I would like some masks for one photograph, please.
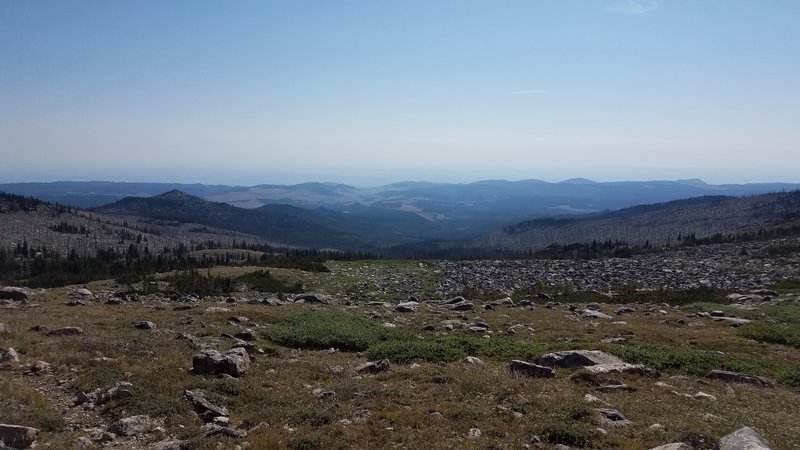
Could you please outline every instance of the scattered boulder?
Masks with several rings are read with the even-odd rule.
[[[678,443],[673,443],[667,444],[652,448],[649,450],[693,450],[693,447],[685,443],[680,442]]]
[[[199,390],[186,390],[184,393],[185,397],[191,402],[195,411],[204,422],[213,422],[218,417],[229,417],[229,413],[227,409],[223,407],[215,405],[207,400],[203,391]]]
[[[53,372],[52,366],[48,363],[44,361],[38,360],[29,366],[25,373],[27,374],[36,376],[49,374]]]
[[[470,364],[476,364],[478,365],[483,364],[483,361],[480,359],[476,357],[471,356],[467,356],[466,358],[465,356],[464,362]]]
[[[10,300],[17,301],[22,303],[26,303],[29,301],[29,297],[27,293],[21,288],[13,287],[4,287],[0,289],[0,300]]]
[[[516,376],[521,376],[529,378],[550,378],[555,377],[555,370],[547,367],[519,360],[512,360],[509,365],[509,371]]]
[[[362,424],[366,423],[371,419],[372,415],[371,411],[367,409],[359,409],[354,412],[352,416],[352,422],[358,424]]]
[[[90,402],[96,405],[101,405],[113,400],[119,400],[131,397],[133,395],[130,389],[132,387],[132,383],[128,382],[118,382],[111,386],[106,388],[99,388],[87,394],[82,392],[78,396],[74,403],[77,405]]]
[[[78,295],[82,297],[94,297],[94,294],[89,290],[85,288],[81,288],[76,290],[75,289],[75,294]]]
[[[454,311],[469,311],[474,310],[474,304],[469,302],[463,301],[462,302],[454,303],[448,303],[448,308]]]
[[[153,322],[149,321],[138,321],[133,324],[136,329],[148,330],[152,330],[156,328],[156,326]]]
[[[213,423],[207,423],[203,428],[207,430],[203,436],[206,437],[220,436],[237,439],[243,439],[247,437],[247,433],[246,431],[218,425]]]
[[[415,312],[418,306],[418,302],[410,301],[406,302],[400,303],[395,307],[396,312],[406,313]]]
[[[18,353],[14,349],[9,347],[10,348],[0,348],[0,364],[6,364],[4,363],[14,364],[19,362],[19,358]]]
[[[771,450],[770,444],[758,433],[754,430],[748,427],[743,427],[725,436],[720,439],[720,450]]]
[[[83,334],[83,330],[78,327],[61,327],[63,328],[54,329],[47,332],[47,336],[54,336],[58,337],[65,336],[72,336],[79,335]]]
[[[584,309],[581,313],[582,316],[586,318],[607,319],[612,319],[612,316],[609,315],[597,310],[588,309]]]
[[[623,360],[615,356],[605,352],[594,350],[569,350],[550,353],[540,356],[537,360],[538,364],[551,367],[564,368],[574,368],[598,365],[617,364],[625,364]]]
[[[371,362],[368,362],[360,366],[355,370],[359,373],[374,374],[386,371],[390,368],[390,363],[388,359],[383,359],[383,360]]]
[[[250,329],[245,329],[238,332],[234,335],[235,337],[244,341],[255,341],[257,340],[257,336],[254,330]]]
[[[711,370],[707,376],[707,377],[721,380],[731,382],[751,384],[759,387],[770,388],[774,388],[774,381],[767,378],[757,376],[741,374],[736,372],[717,370]]]
[[[38,429],[30,427],[6,424],[0,424],[0,443],[14,449],[26,449],[31,447],[35,444],[38,433]]]
[[[216,350],[210,349],[201,350],[193,356],[193,372],[200,374],[226,374],[235,377],[239,377],[245,374],[250,364],[250,359],[246,350],[242,348],[234,348],[222,354]]]
[[[618,411],[614,409],[598,408],[592,410],[594,412],[599,425],[614,428],[618,428],[632,425],[632,423],[628,420]]]
[[[308,293],[303,294],[299,294],[294,297],[294,303],[313,303],[328,304],[329,302],[326,296],[320,294]]]
[[[182,332],[176,338],[176,340],[186,340],[190,342],[194,347],[199,348],[203,348],[208,346],[201,339],[193,335],[188,333]]]
[[[4,323],[0,322],[0,334],[4,334],[9,332],[8,326]]]
[[[132,436],[152,432],[155,428],[164,426],[164,419],[155,419],[147,415],[138,415],[121,419],[113,423],[108,429],[108,431],[119,436]]]

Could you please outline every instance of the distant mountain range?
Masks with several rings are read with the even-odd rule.
[[[785,192],[800,189],[800,184],[775,183],[732,185],[710,185],[698,180],[599,183],[584,179],[570,179],[557,184],[537,180],[511,181],[483,181],[466,184],[446,184],[422,182],[403,182],[375,188],[362,188],[330,183],[308,183],[296,185],[261,185],[249,187],[191,184],[83,182],[0,184],[0,190],[90,209],[98,213],[197,224],[244,233],[291,246],[383,251],[396,246],[414,246],[437,242],[450,246],[512,250],[541,248],[551,244],[613,239],[635,243],[648,240],[654,244],[679,233],[695,232],[699,235],[720,232],[729,232],[791,221],[797,212],[797,192],[768,196],[742,197],[772,191]]]

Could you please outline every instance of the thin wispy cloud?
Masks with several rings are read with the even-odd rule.
[[[535,89],[531,90],[523,90],[513,91],[512,94],[519,95],[536,95],[545,94],[549,92],[548,90],[540,89]]]
[[[657,0],[618,0],[606,5],[606,10],[617,13],[628,14],[644,14],[653,11],[659,7],[659,4]]]

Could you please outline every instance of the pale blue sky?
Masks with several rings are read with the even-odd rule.
[[[702,178],[709,182],[800,181],[800,0],[476,0],[174,1],[20,1],[0,1],[0,179],[6,181],[86,179],[198,182],[237,184],[337,181],[360,185],[404,180],[467,181],[490,178],[559,180],[579,176],[598,180]]]

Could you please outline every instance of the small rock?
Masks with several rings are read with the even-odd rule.
[[[477,428],[471,428],[469,431],[468,436],[469,438],[474,439],[480,438],[482,434],[481,430]]]
[[[471,356],[467,356],[464,360],[465,363],[472,364],[483,364],[483,361],[480,359],[476,357]]]
[[[649,450],[693,450],[693,447],[685,443],[671,443],[652,448]]]
[[[371,419],[372,415],[371,411],[367,409],[359,409],[354,412],[352,416],[352,422],[358,424],[362,424],[366,423]]]
[[[632,423],[625,418],[620,412],[614,409],[597,408],[593,410],[595,412],[598,423],[602,426],[606,426],[614,428],[630,426]]]
[[[132,436],[151,432],[154,429],[164,425],[164,420],[155,419],[146,415],[138,415],[121,419],[111,425],[108,429],[108,431],[117,435],[126,436]]]
[[[383,359],[383,360],[364,363],[355,370],[359,373],[375,374],[386,371],[390,368],[390,363],[388,359]]]
[[[134,323],[134,327],[137,329],[148,330],[152,330],[156,328],[156,326],[153,322],[149,321],[140,321]]]

